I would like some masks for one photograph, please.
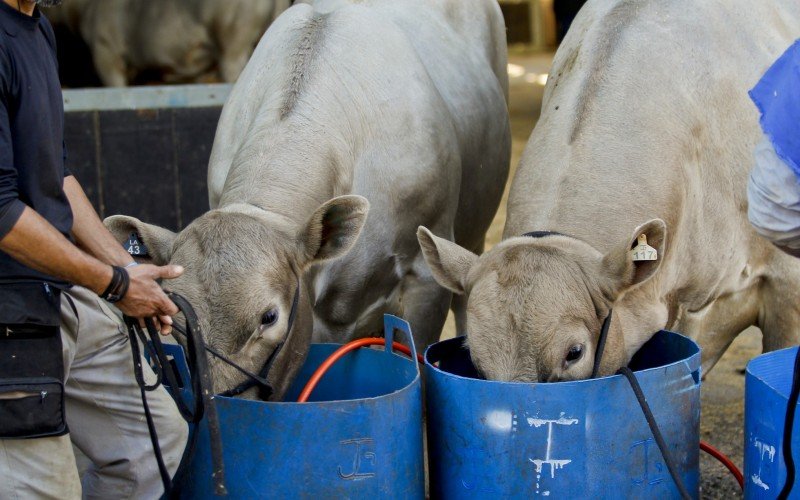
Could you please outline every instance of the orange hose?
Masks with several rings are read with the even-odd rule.
[[[717,459],[720,462],[734,475],[740,487],[744,490],[744,479],[742,473],[730,459],[717,449],[704,441],[700,441],[700,449]]]
[[[365,346],[377,345],[381,345],[385,346],[385,339],[381,338],[363,338],[348,343],[340,347],[327,358],[317,369],[310,378],[299,396],[297,401],[301,403],[307,402],[310,395],[326,372],[328,371],[333,364],[349,352]],[[408,356],[412,356],[410,348],[397,342],[393,342],[392,346],[394,350],[400,351]],[[421,354],[417,354],[417,360],[420,364],[424,364],[424,360]]]

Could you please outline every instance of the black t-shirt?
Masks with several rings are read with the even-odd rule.
[[[57,68],[55,39],[51,25],[36,9],[34,16],[28,16],[0,1],[0,239],[15,225],[26,205],[34,210],[69,239],[73,221],[71,208],[63,189],[65,176],[71,175],[65,165],[65,152],[63,138],[64,115],[62,97]],[[59,285],[64,283],[23,265],[0,250],[0,284],[42,281]]]

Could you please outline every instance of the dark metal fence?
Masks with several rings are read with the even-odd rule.
[[[208,209],[207,180],[207,166],[222,105],[230,91],[230,85],[193,85],[183,86],[69,90],[64,91],[65,113],[65,136],[69,167],[81,183],[101,217],[117,214],[125,214],[174,230],[182,228]]]

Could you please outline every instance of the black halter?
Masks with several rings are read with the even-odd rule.
[[[298,277],[287,325],[287,332],[285,337],[272,353],[260,370],[258,374],[255,374],[237,364],[215,349],[209,346],[205,346],[206,351],[243,374],[249,378],[232,389],[220,393],[221,396],[230,397],[236,396],[256,386],[259,386],[259,396],[266,401],[274,392],[272,387],[267,379],[270,371],[275,360],[291,334],[296,317],[299,302],[300,286],[300,281]],[[178,324],[174,325],[175,330],[185,336],[185,332]]]
[[[550,236],[563,236],[570,237],[570,236],[559,232],[551,231],[534,231],[523,234],[523,237],[540,238]]]
[[[612,316],[613,309],[610,308],[607,315],[603,321],[597,345],[591,378],[596,378],[598,373],[603,354]],[[569,238],[578,239],[571,236],[558,232],[552,231],[534,231],[523,234],[524,237],[541,238],[551,236],[564,236]]]

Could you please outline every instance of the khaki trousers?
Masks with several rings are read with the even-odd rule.
[[[70,434],[58,437],[22,440],[0,440],[0,499],[36,499],[121,498],[156,499],[164,492],[145,420],[139,389],[134,378],[132,355],[127,334],[118,312],[90,291],[77,286],[63,293],[70,296],[77,310],[77,318],[66,297],[62,295],[61,328],[66,376],[66,418]],[[187,439],[188,428],[168,393],[162,387],[148,394],[149,405],[155,422],[165,462],[172,474],[177,470]],[[83,477],[79,478],[73,451],[73,444],[92,461]],[[147,364],[143,362],[148,383],[154,382],[155,377]]]

